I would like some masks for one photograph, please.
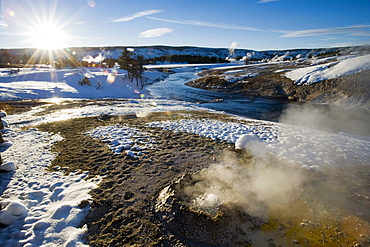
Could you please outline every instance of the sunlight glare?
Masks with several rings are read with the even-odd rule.
[[[51,98],[48,100],[49,102],[54,104],[59,105],[63,102],[63,99],[62,98],[54,97],[52,98]]]
[[[88,0],[88,5],[92,8],[94,8],[96,5],[95,1],[93,0]]]
[[[32,29],[30,35],[32,39],[32,43],[34,44],[35,48],[45,50],[56,50],[61,49],[66,47],[67,45],[68,36],[66,32],[56,25],[52,24],[44,24],[36,27]]]

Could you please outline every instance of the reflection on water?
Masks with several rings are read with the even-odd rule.
[[[169,75],[165,80],[153,84],[146,87],[154,97],[191,102],[196,103],[201,103],[201,105],[208,108],[242,116],[264,120],[277,121],[281,113],[288,103],[275,99],[270,99],[262,97],[250,98],[244,95],[230,94],[205,90],[191,87],[184,85],[186,82],[195,78],[194,72],[183,72]],[[222,99],[221,103],[218,99]]]
[[[183,227],[189,228],[184,234],[188,241],[199,240],[215,232],[224,234],[223,239],[211,238],[204,241],[208,244],[227,246],[367,246],[370,242],[369,186],[370,179],[367,166],[362,164],[350,163],[344,167],[333,166],[320,170],[308,170],[282,165],[277,157],[271,156],[267,163],[263,164],[261,160],[251,159],[247,155],[242,159],[228,160],[216,165],[212,165],[199,172],[188,174],[161,192],[157,207],[160,211],[169,207],[182,208],[188,212],[172,211],[165,223],[171,227],[178,222]],[[208,220],[201,219],[199,213],[208,215]],[[183,218],[190,224],[183,225]],[[195,217],[198,221],[192,222]],[[167,202],[172,204],[164,206]],[[181,206],[175,204],[180,202]]]
[[[154,97],[168,99],[199,103],[204,107],[246,117],[276,122],[282,120],[283,123],[308,127],[335,133],[343,132],[355,135],[370,136],[370,115],[366,111],[359,109],[343,109],[345,108],[326,105],[293,103],[281,100],[262,97],[256,97],[254,98],[243,95],[222,93],[223,92],[216,92],[190,87],[183,84],[193,79],[197,76],[192,72],[183,72],[169,75],[165,80],[153,84],[146,87]]]
[[[334,167],[324,172],[307,174],[306,181],[301,188],[302,194],[300,198],[284,207],[278,208],[271,212],[269,217],[268,224],[264,224],[261,229],[263,231],[254,232],[251,237],[254,243],[264,243],[266,247],[268,243],[273,243],[277,245],[288,246],[294,245],[299,246],[368,246],[370,238],[369,191],[365,188],[369,188],[369,174],[366,166],[353,164],[344,168]]]
[[[369,246],[370,242],[369,196],[369,174],[366,166],[353,164],[348,167],[333,167],[322,171],[294,170],[284,168],[284,166],[271,163],[256,173],[256,164],[244,164],[244,166],[223,165],[211,166],[199,172],[186,175],[161,191],[157,200],[156,210],[162,218],[164,226],[170,230],[172,234],[181,234],[189,243],[193,242],[195,246],[258,246]],[[301,182],[295,186],[287,187],[288,180],[294,180],[296,175],[301,175]],[[265,186],[270,183],[275,183],[275,187]],[[273,174],[280,174],[274,181]],[[274,172],[265,174],[266,169]],[[282,175],[286,176],[285,181],[281,180]]]

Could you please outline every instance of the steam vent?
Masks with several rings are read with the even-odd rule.
[[[253,229],[261,228],[259,227],[264,224],[262,219],[248,215],[243,209],[235,204],[228,203],[224,203],[218,199],[215,195],[202,193],[201,189],[197,189],[197,183],[202,182],[190,174],[186,175],[161,191],[157,199],[156,210],[157,216],[160,220],[168,232],[192,245],[203,244],[222,246],[247,246],[252,243],[249,234]]]

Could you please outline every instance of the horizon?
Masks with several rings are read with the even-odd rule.
[[[220,0],[210,2],[190,0],[186,1],[177,1],[163,0],[155,2],[147,0],[135,1],[103,0],[85,0],[71,1],[53,0],[49,1],[29,0],[1,0],[0,5],[0,46],[4,49],[33,49],[56,50],[66,48],[99,47],[122,47],[159,46],[245,49],[258,51],[308,49],[320,49],[370,45],[370,22],[367,15],[370,10],[370,1],[362,0],[358,1],[312,0],[297,1],[293,0],[232,0],[226,4]]]
[[[158,47],[183,48],[191,48],[214,49],[231,49],[228,47],[204,47],[200,46],[182,45],[116,45],[114,46],[85,46],[67,47],[59,49],[54,50],[54,52],[72,49],[100,49],[105,48],[103,49],[118,48],[145,48],[149,47],[153,48]],[[322,47],[302,48],[280,49],[275,49],[255,50],[247,48],[236,48],[233,50],[248,50],[260,52],[275,51],[282,51],[305,50],[316,50],[339,49],[343,49],[357,47],[365,47],[369,46],[370,48],[370,44],[368,45],[349,46],[335,47]],[[23,47],[15,48],[6,48],[0,47],[1,50],[41,50],[38,48],[27,48]],[[43,52],[47,52],[49,51],[45,51]]]

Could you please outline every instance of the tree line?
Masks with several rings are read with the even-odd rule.
[[[17,54],[13,54],[7,50],[1,49],[0,52],[0,67],[31,67],[37,64],[41,64],[50,65],[56,68],[64,68],[69,67],[73,68],[82,66],[82,63],[78,60],[74,54],[66,52],[62,53],[55,52],[51,57],[47,52],[42,52],[36,55],[32,55],[27,53]]]
[[[147,59],[144,61],[148,64],[166,63],[164,62],[171,63],[186,63],[190,64],[211,63],[223,63],[228,62],[223,58],[221,58],[213,56],[212,57],[197,55],[164,55],[166,56],[153,57],[155,58]]]
[[[143,56],[134,56],[131,50],[124,49],[118,59],[105,59],[103,63],[98,64],[98,66],[112,68],[117,64],[118,64],[121,69],[126,70],[128,79],[133,82],[136,82],[137,86],[142,88],[144,85],[143,76],[144,68],[144,64],[171,63],[187,63],[191,64],[206,63],[217,63],[226,62],[225,60],[217,57],[211,57],[196,55],[170,55],[157,57],[145,60]],[[4,67],[8,64],[13,67],[32,66],[32,65],[41,64],[51,65],[57,69],[69,67],[73,68],[78,67],[86,67],[95,66],[95,64],[90,64],[84,61],[79,61],[73,53],[55,53],[52,58],[45,53],[34,56],[29,54],[15,55],[3,49],[0,52],[0,66]]]
[[[57,68],[74,67],[78,67],[80,66],[87,67],[95,65],[87,62],[79,61],[74,54],[67,52],[60,53],[56,52],[51,56],[46,52],[40,53],[35,56],[28,53],[14,54],[4,49],[0,49],[0,67],[8,67],[9,64],[13,67],[31,66],[37,64],[42,64],[51,65]],[[208,63],[226,63],[225,59],[213,56],[211,57],[207,56],[195,55],[166,55],[157,57],[146,59],[142,56],[138,56],[135,60],[139,60],[144,64],[172,63],[187,63],[191,64]],[[119,63],[120,58],[118,59],[106,58],[103,64],[99,64],[99,66],[111,68],[117,63]],[[130,52],[126,49],[122,52],[125,53]]]

